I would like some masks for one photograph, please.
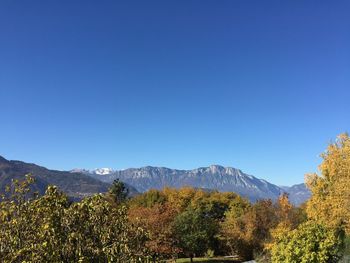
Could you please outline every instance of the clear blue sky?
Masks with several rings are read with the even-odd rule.
[[[278,184],[287,185],[302,182],[305,173],[315,171],[321,160],[318,156],[339,133],[350,130],[350,1],[246,1],[203,1],[34,1],[2,0],[0,7],[0,154],[9,159],[17,159],[57,169],[109,167],[122,168],[150,165],[184,169],[215,164],[237,167],[245,172]]]

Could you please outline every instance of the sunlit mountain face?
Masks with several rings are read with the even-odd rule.
[[[151,189],[161,189],[165,187],[172,187],[179,188],[184,186],[188,186],[205,189],[231,192],[235,192],[252,201],[260,199],[271,199],[275,200],[284,192],[289,193],[291,201],[295,204],[300,204],[304,202],[309,198],[310,194],[307,188],[302,184],[290,187],[280,187],[266,181],[247,174],[238,169],[230,167],[225,167],[218,165],[212,165],[208,167],[203,167],[191,170],[181,170],[162,167],[154,167],[148,166],[140,168],[133,168],[122,170],[116,170],[105,168],[88,171],[89,170],[80,169],[81,172],[101,181],[108,183],[114,182],[112,180],[118,179],[136,188],[140,192],[144,192]]]

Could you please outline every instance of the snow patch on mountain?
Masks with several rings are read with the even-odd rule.
[[[114,173],[114,170],[110,168],[100,168],[93,170],[93,173],[99,175],[108,175]]]

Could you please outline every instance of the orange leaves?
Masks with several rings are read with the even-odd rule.
[[[140,226],[149,232],[150,240],[146,244],[149,249],[153,252],[159,254],[171,255],[179,252],[179,250],[176,246],[176,240],[174,236],[173,226],[172,224],[174,219],[177,214],[177,210],[169,204],[156,204],[152,207],[134,207],[129,210],[129,220],[135,224]]]

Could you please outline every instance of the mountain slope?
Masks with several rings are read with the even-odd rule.
[[[291,202],[297,204],[301,204],[303,203],[311,197],[311,193],[309,189],[307,188],[305,184],[301,183],[303,184],[299,184],[288,187],[289,186],[282,186],[280,187],[288,193],[289,193],[289,198]]]
[[[81,173],[74,173],[62,171],[50,170],[37,165],[18,161],[10,161],[0,156],[0,191],[4,192],[5,186],[11,184],[11,179],[24,179],[24,175],[31,173],[35,179],[34,189],[40,193],[43,193],[48,185],[50,184],[58,186],[60,190],[64,191],[68,196],[78,199],[95,193],[106,192],[111,185]]]
[[[111,182],[117,178],[135,187],[140,193],[152,189],[161,189],[167,186],[178,188],[184,186],[189,186],[198,188],[213,189],[221,191],[230,191],[235,192],[254,201],[258,199],[270,198],[276,200],[281,193],[286,192],[293,194],[295,193],[294,188],[284,189],[266,181],[244,173],[241,170],[229,167],[224,167],[217,165],[213,165],[209,167],[204,167],[192,170],[179,170],[160,167],[153,167],[149,166],[140,168],[133,168],[117,171],[110,170],[110,173],[101,173],[99,170],[89,171],[84,170],[85,173],[95,178],[105,182]],[[295,201],[295,205],[305,201],[304,196],[300,194],[300,198],[294,198],[291,194],[291,199]]]

